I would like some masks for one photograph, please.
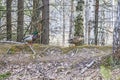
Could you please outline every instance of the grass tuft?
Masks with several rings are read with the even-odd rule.
[[[7,72],[3,74],[0,74],[0,80],[3,80],[11,76],[11,73],[9,72]]]

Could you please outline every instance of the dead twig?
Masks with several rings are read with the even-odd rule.
[[[94,61],[93,59],[90,63],[85,65],[86,67],[81,70],[81,74],[82,74],[96,62]]]
[[[13,44],[25,44],[25,43],[12,41],[0,41],[0,43],[4,43]]]

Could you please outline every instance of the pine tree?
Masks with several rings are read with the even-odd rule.
[[[83,24],[83,9],[84,1],[83,0],[79,0],[77,5],[76,10],[78,14],[75,20],[75,31],[74,36],[78,36],[82,37],[83,35],[83,27],[84,29]]]

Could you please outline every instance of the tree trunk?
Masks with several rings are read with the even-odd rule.
[[[118,0],[118,4],[117,13],[117,19],[115,25],[113,36],[113,55],[115,59],[119,59],[120,61],[120,0]]]
[[[40,0],[33,0],[33,9],[32,22],[32,31],[30,32],[33,32],[37,30],[39,26],[38,26],[40,23],[40,15],[39,17],[40,13],[40,9],[39,8],[40,4]]]
[[[73,34],[74,36],[73,32],[73,28],[74,24],[73,17],[74,11],[73,0],[71,0],[71,13],[70,18],[70,22],[69,35],[69,39],[73,38]]]
[[[64,47],[65,41],[65,4],[64,0],[63,1],[63,41],[62,42],[64,43],[62,43]]]
[[[95,7],[95,20],[94,33],[95,41],[95,45],[99,44],[98,43],[98,18],[99,6],[99,0],[96,0]]]
[[[40,33],[41,33],[41,26],[42,28],[41,24],[40,20],[41,22],[40,9],[40,4],[41,0],[33,0],[33,9],[32,22],[31,31],[30,29],[31,32],[30,33],[36,32],[36,31]],[[40,39],[36,39],[38,40],[34,42],[40,43]]]
[[[12,31],[11,18],[11,6],[12,0],[7,0],[6,5],[7,12],[6,16],[7,24],[6,22],[7,26],[7,40],[11,41],[12,39]]]
[[[22,41],[23,37],[23,30],[24,32],[23,28],[24,24],[23,25],[24,19],[24,0],[18,0],[18,11],[17,16],[18,14],[18,18],[17,21],[18,19],[17,24],[17,41],[20,42]]]
[[[41,41],[42,44],[49,44],[49,0],[42,0],[43,5],[42,14],[42,28]]]

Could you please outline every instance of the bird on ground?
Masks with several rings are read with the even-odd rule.
[[[75,46],[80,45],[80,44],[83,40],[83,37],[76,36],[72,38],[67,41],[71,44],[75,44]]]
[[[40,36],[41,35],[37,32],[34,32],[30,35],[26,35],[23,39],[23,41],[28,43],[28,44],[32,45],[33,42],[37,40]]]

